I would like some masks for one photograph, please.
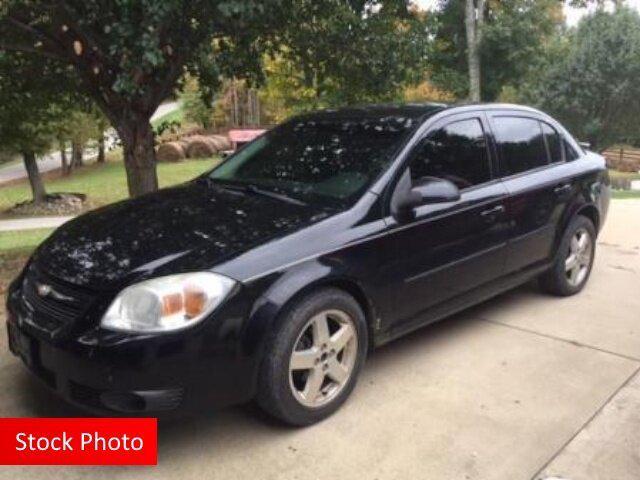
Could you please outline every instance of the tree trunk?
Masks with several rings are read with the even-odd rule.
[[[127,176],[128,187],[130,196],[133,197],[158,190],[158,184],[154,143],[154,134],[148,118],[141,118],[125,122],[119,125],[118,132],[123,145],[124,159]]]
[[[70,173],[68,159],[66,151],[66,142],[62,141],[61,140],[60,145],[61,167],[63,176],[64,175],[68,175]]]
[[[469,99],[478,103],[481,99],[481,72],[480,45],[482,37],[482,29],[484,21],[484,0],[477,0],[477,9],[475,0],[466,0],[465,13],[465,23],[467,42],[468,70],[469,74]]]
[[[44,201],[46,196],[46,192],[38,167],[35,154],[32,152],[26,152],[22,154],[32,192],[34,203],[40,203]]]
[[[74,141],[72,144],[72,158],[71,160],[72,168],[78,167],[83,165],[83,146],[79,143]]]
[[[105,161],[105,143],[104,132],[103,130],[100,134],[98,141],[98,151],[97,162],[100,163],[104,163]]]

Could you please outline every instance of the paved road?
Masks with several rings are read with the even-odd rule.
[[[0,168],[0,184],[13,180],[26,177],[27,173],[22,162],[9,165]],[[60,152],[55,152],[38,159],[38,166],[41,173],[57,169],[61,166]],[[152,120],[179,108],[179,102],[170,102],[161,105],[152,117]],[[85,159],[89,163],[95,160],[97,153],[93,153],[88,152]],[[109,138],[114,138],[113,135]]]
[[[557,476],[573,480],[637,480],[640,476],[640,294],[640,201],[614,201],[606,228],[600,238],[595,268],[589,285],[580,295],[562,300],[544,295],[529,284],[373,352],[353,396],[337,414],[321,424],[305,429],[289,429],[267,419],[251,407],[235,408],[174,422],[161,422],[159,433],[159,466],[152,468],[110,468],[0,467],[0,479],[155,479],[300,479],[304,478],[377,479],[515,480]],[[78,411],[59,402],[41,387],[5,349],[0,352],[0,416],[79,415]],[[6,340],[2,329],[0,345]]]
[[[46,217],[40,217],[6,220],[0,220],[0,232],[5,231],[19,231],[43,228],[56,228],[75,217],[69,216],[48,216]]]

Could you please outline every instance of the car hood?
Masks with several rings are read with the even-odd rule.
[[[99,289],[107,289],[150,274],[159,275],[214,268],[216,264],[231,258],[271,239],[283,236],[329,216],[332,212],[324,208],[299,205],[253,193],[230,190],[200,182],[186,184],[101,208],[72,220],[61,227],[39,247],[33,259],[36,265],[50,275],[73,284]]]

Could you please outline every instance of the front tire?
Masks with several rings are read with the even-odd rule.
[[[573,295],[581,291],[588,281],[592,268],[595,256],[596,230],[591,220],[584,216],[579,215],[573,219],[567,228],[560,243],[553,267],[539,278],[540,287],[547,292],[559,296],[568,296]]]
[[[367,349],[367,324],[361,308],[354,298],[341,290],[333,288],[324,288],[304,297],[287,309],[278,327],[271,337],[260,371],[257,400],[263,410],[286,423],[296,426],[305,426],[318,422],[335,412],[346,400],[355,386],[357,378],[365,360]]]

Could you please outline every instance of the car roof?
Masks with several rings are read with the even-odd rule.
[[[332,119],[351,118],[378,118],[388,116],[399,116],[411,118],[419,118],[432,115],[449,107],[445,104],[435,103],[408,103],[406,104],[378,104],[355,106],[341,108],[321,110],[305,114],[300,117],[305,118]]]
[[[478,110],[514,110],[532,113],[542,113],[531,107],[520,105],[504,103],[440,103],[428,102],[426,103],[382,104],[376,104],[356,106],[332,109],[325,109],[301,115],[299,118],[333,119],[350,118],[377,118],[391,116],[406,117],[416,119],[425,118],[444,111],[459,112]]]

